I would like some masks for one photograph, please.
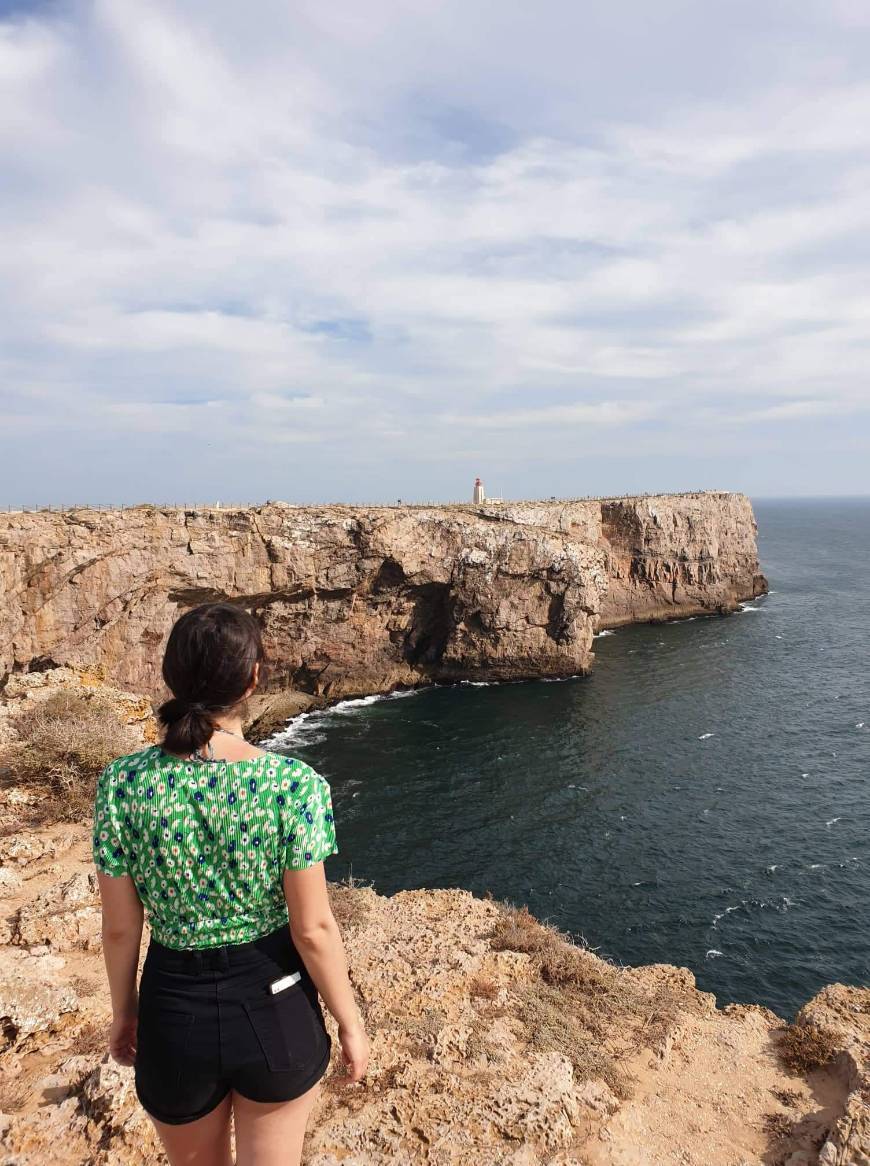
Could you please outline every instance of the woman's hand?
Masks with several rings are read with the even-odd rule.
[[[109,1039],[109,1049],[111,1057],[119,1064],[125,1066],[131,1066],[135,1064],[137,1036],[137,1014],[115,1016],[112,1022]]]
[[[342,1052],[342,1058],[347,1071],[344,1084],[358,1083],[365,1075],[367,1069],[369,1057],[369,1040],[362,1025],[346,1026],[339,1025],[338,1034]]]

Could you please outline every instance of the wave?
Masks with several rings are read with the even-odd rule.
[[[611,629],[605,629],[595,633],[594,638],[599,638],[607,636],[611,636],[615,635],[615,631]]]
[[[321,715],[338,714],[380,702],[399,699],[419,694],[420,689],[403,689],[381,694],[373,694],[358,698],[351,698],[343,700],[320,711]]]
[[[795,901],[788,896],[782,895],[772,899],[762,899],[750,898],[742,900],[738,904],[727,907],[723,911],[715,914],[711,923],[711,928],[716,928],[719,921],[726,916],[736,912],[747,915],[756,910],[767,910],[772,909],[778,913],[785,913],[793,906]]]
[[[396,690],[390,693],[373,694],[358,698],[348,698],[328,707],[303,712],[290,719],[286,725],[267,739],[263,744],[269,747],[303,743],[307,745],[318,743],[326,738],[329,718],[336,716],[342,716],[373,704],[385,701],[391,701],[417,695],[423,688]]]
[[[840,816],[832,818],[826,821],[826,827],[829,828],[834,824],[842,820]]]
[[[710,959],[717,958],[723,956],[723,951],[716,949],[709,949],[705,954],[705,959]]]
[[[700,740],[705,740],[710,738],[714,736],[714,732],[707,732],[702,734],[697,738]]]

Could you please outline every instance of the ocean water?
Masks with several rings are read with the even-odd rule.
[[[788,1016],[827,982],[870,983],[870,602],[870,500],[756,502],[762,565],[772,592],[734,615],[623,629],[598,637],[592,675],[574,680],[483,686],[465,684],[349,703],[292,721],[280,747],[314,765],[331,782],[340,852],[326,866],[331,879],[353,874],[386,894],[404,888],[458,886],[521,904],[621,963],[665,962],[688,966],[720,1002],[758,1002]]]

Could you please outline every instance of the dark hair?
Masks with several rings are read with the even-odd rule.
[[[215,727],[214,713],[228,710],[237,705],[252,682],[255,665],[265,659],[260,629],[256,619],[242,608],[224,602],[203,604],[187,612],[176,621],[168,638],[162,666],[163,677],[174,697],[159,707],[158,716],[165,728],[164,747],[170,752],[187,755],[202,747],[211,737]]]

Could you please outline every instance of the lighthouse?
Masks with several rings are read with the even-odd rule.
[[[473,490],[473,498],[472,500],[474,504],[482,504],[485,500],[485,493],[483,484],[480,477],[476,477]]]

